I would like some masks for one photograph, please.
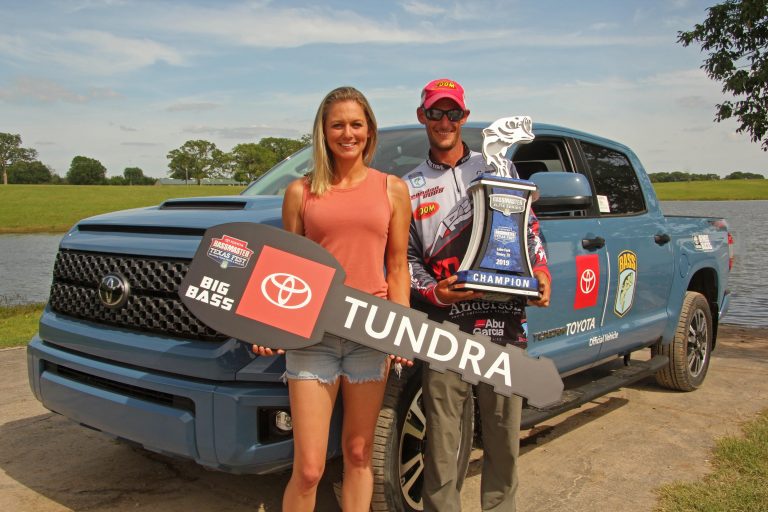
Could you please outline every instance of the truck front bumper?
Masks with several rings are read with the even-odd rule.
[[[290,467],[293,455],[293,442],[290,433],[279,432],[270,421],[278,410],[289,411],[288,389],[285,385],[265,383],[227,383],[184,378],[169,372],[150,372],[62,349],[35,336],[27,347],[28,371],[32,391],[45,407],[72,420],[115,437],[137,443],[152,451],[191,459],[208,468],[236,473],[269,473]]]

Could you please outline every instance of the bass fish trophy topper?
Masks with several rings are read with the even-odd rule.
[[[482,152],[486,162],[495,172],[485,173],[474,179],[467,190],[473,202],[473,223],[468,249],[458,269],[457,287],[484,292],[484,300],[505,302],[520,296],[535,297],[539,295],[538,280],[533,277],[528,249],[527,229],[532,199],[537,187],[533,182],[510,177],[510,161],[505,157],[511,145],[531,142],[534,138],[532,131],[532,119],[528,116],[516,116],[499,119],[483,130]]]

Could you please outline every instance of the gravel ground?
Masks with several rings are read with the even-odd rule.
[[[717,437],[737,434],[741,424],[768,406],[768,338],[765,330],[723,326],[705,384],[693,393],[675,393],[656,387],[652,379],[624,388],[523,433],[518,508],[520,512],[619,510],[627,512],[652,510],[655,503],[654,488],[675,480],[697,480],[709,470],[711,450]],[[207,471],[190,462],[172,459],[110,440],[104,435],[82,427],[44,409],[30,394],[27,378],[25,349],[0,350],[0,451],[0,510],[17,512],[100,511],[167,511],[171,512],[280,510],[280,499],[288,475],[240,476]],[[479,510],[479,492],[482,451],[476,449],[462,496],[465,511]],[[337,511],[331,483],[338,473],[338,462],[333,461],[321,486],[317,511]]]

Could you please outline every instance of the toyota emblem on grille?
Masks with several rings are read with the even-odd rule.
[[[114,309],[121,307],[126,303],[129,293],[129,285],[125,278],[119,274],[111,273],[106,275],[102,278],[98,288],[98,295],[101,302],[104,306]]]
[[[307,305],[310,301],[312,297],[312,293],[308,284],[300,278],[291,274],[283,273],[274,273],[265,277],[261,284],[261,290],[265,298],[274,305],[286,309],[299,309]]]

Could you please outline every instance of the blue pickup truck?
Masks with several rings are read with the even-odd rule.
[[[177,291],[206,228],[235,221],[280,225],[282,195],[289,182],[306,173],[312,154],[306,149],[284,160],[237,196],[169,200],[158,206],[110,213],[82,220],[63,237],[55,263],[50,299],[40,321],[39,332],[28,345],[29,382],[37,399],[47,408],[84,425],[159,453],[191,459],[208,468],[238,473],[266,473],[289,468],[292,458],[291,419],[282,357],[257,357],[246,344],[218,333],[197,320],[181,302]],[[728,275],[733,261],[732,238],[724,219],[664,216],[647,175],[635,154],[628,147],[609,140],[558,126],[534,124],[535,141],[509,150],[520,175],[536,183],[541,196],[535,204],[554,282],[550,308],[527,309],[528,350],[531,355],[552,358],[563,378],[620,358],[625,364],[597,381],[565,390],[562,400],[546,409],[524,408],[524,428],[652,374],[666,388],[690,392],[702,384],[707,372],[720,321],[729,305]],[[421,461],[424,432],[419,371],[410,368],[399,378],[391,376],[377,431],[374,510],[421,510]],[[400,176],[414,168],[426,155],[427,143],[422,126],[382,129],[374,167]],[[476,427],[471,404],[466,407],[461,450],[456,463],[466,469]],[[472,148],[480,148],[482,124],[467,124],[462,133]],[[334,416],[328,456],[339,455],[339,414]],[[639,350],[651,356],[631,358]]]

